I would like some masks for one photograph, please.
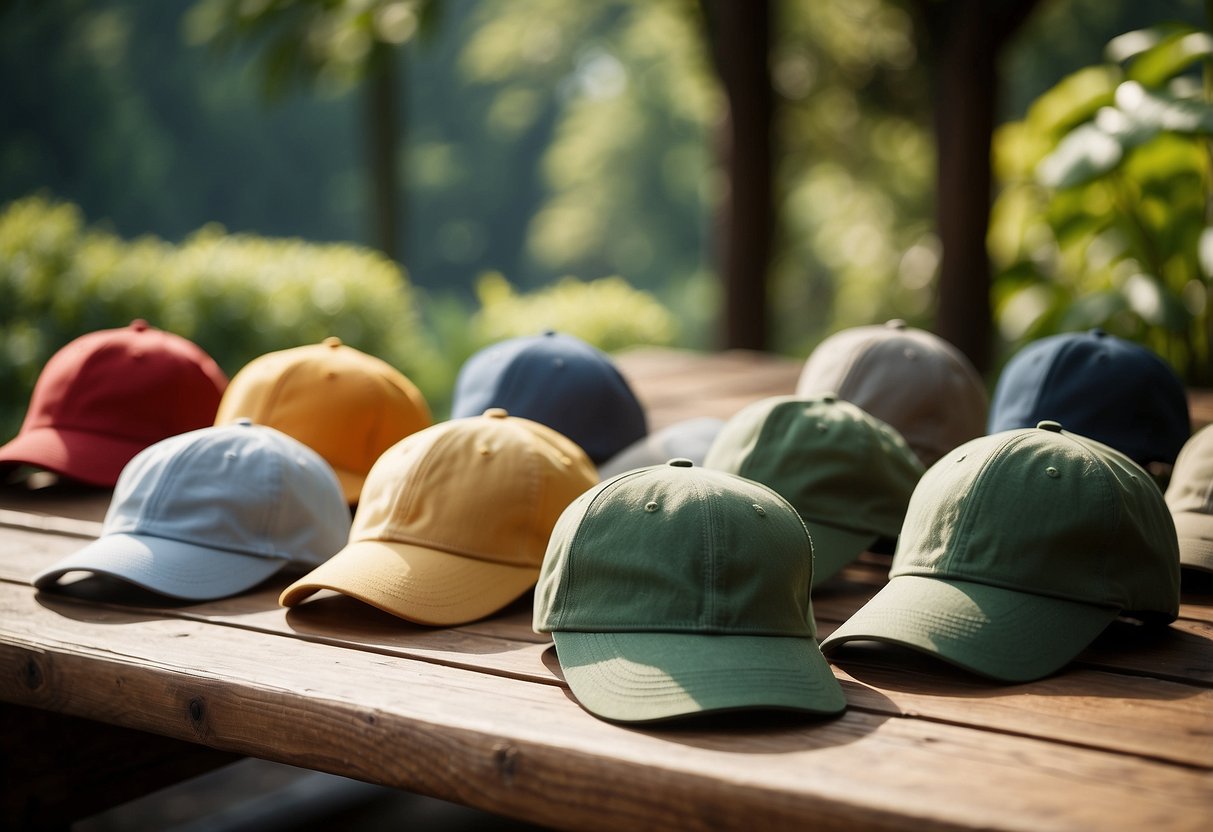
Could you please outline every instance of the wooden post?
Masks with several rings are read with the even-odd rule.
[[[713,58],[727,99],[727,111],[718,131],[718,155],[726,175],[727,191],[718,210],[716,221],[717,260],[724,288],[723,347],[762,350],[768,346],[767,279],[774,226],[772,170],[772,129],[774,98],[768,66],[771,20],[770,0],[753,0],[743,3],[732,0],[703,0],[702,4]]]

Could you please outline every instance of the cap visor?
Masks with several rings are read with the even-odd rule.
[[[1019,682],[1040,678],[1059,670],[1090,644],[1119,613],[1114,609],[964,581],[903,575],[897,576],[822,643],[822,650],[829,655],[848,641],[867,640],[897,644],[931,654],[967,670],[1002,681]]]
[[[144,441],[63,429],[37,428],[22,433],[0,448],[0,464],[9,463],[26,464],[45,469],[90,485],[113,487],[126,464],[150,443]]]
[[[555,632],[553,637],[563,674],[580,703],[590,712],[605,719],[622,722],[649,722],[714,711],[745,709],[781,709],[833,715],[845,709],[844,693],[813,639],[784,636],[716,635],[705,634],[613,632],[609,633]]]
[[[539,568],[500,564],[409,544],[369,540],[352,543],[283,591],[279,600],[283,606],[294,606],[321,589],[330,589],[355,598],[396,616],[421,624],[443,626],[469,622],[496,612],[533,587],[538,578]]]
[[[813,567],[812,586],[816,587],[835,575],[844,567],[854,561],[878,539],[878,534],[845,530],[812,520],[805,520],[812,541],[814,560]]]
[[[205,547],[179,541],[145,535],[107,534],[35,576],[32,583],[40,589],[50,588],[69,572],[84,571],[118,578],[151,591],[175,598],[189,600],[210,600],[237,594],[256,586],[283,568],[289,562],[283,558],[261,557]]]
[[[1181,564],[1186,567],[1213,572],[1213,515],[1191,512],[1173,513],[1178,538]]]

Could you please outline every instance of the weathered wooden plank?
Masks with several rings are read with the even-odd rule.
[[[251,632],[237,632],[189,621],[115,612],[105,628],[46,609],[19,587],[0,585],[0,614],[16,626],[0,635],[0,697],[252,755],[396,786],[562,828],[608,829],[630,824],[656,829],[795,828],[906,828],[1077,829],[1100,828],[1203,829],[1213,805],[1213,782],[1206,771],[962,727],[853,711],[840,719],[818,722],[787,718],[720,717],[685,727],[641,730],[610,725],[586,714],[559,688]],[[1008,811],[1005,795],[1016,795],[1015,811]]]
[[[11,830],[61,829],[72,821],[86,817],[144,794],[238,760],[238,756],[193,743],[17,705],[0,704],[0,827]]]
[[[966,682],[990,707],[972,709],[970,699],[954,693],[959,683],[947,666],[938,662],[921,685],[890,685],[874,697],[868,686],[846,687],[853,705],[887,715],[916,717],[1116,751],[1213,768],[1213,745],[1199,735],[1202,731],[1213,733],[1213,691],[1135,676],[1125,677],[1077,669],[1035,684],[1000,686],[972,678]],[[274,607],[275,591],[198,605],[147,608],[147,613],[296,638],[390,656],[419,660],[542,684],[564,685],[552,653],[544,654],[550,641],[530,631],[530,617],[519,610],[498,621],[497,635],[485,636],[459,628],[429,628],[414,626],[348,598],[331,597],[288,612]],[[38,601],[47,608],[82,621],[94,620],[103,625],[137,610],[112,604],[82,603],[69,597],[43,594]],[[834,670],[845,683],[854,680],[852,662],[845,662]],[[1142,701],[1167,703],[1143,716],[1135,705]]]

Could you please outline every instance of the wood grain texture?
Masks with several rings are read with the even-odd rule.
[[[861,677],[849,657],[835,667],[853,705],[887,715],[916,717],[1196,765],[1213,766],[1213,691],[1191,686],[1205,683],[1213,653],[1213,633],[1163,632],[1160,643],[1132,644],[1138,633],[1111,633],[1088,653],[1112,658],[1094,661],[1084,655],[1077,666],[1053,678],[1026,685],[995,685],[906,651],[894,655],[888,667],[864,668],[880,682]],[[279,585],[232,598],[198,604],[173,604],[153,595],[102,582],[88,593],[75,586],[65,592],[38,595],[41,603],[66,615],[141,612],[323,643],[544,684],[564,685],[553,662],[544,655],[550,640],[531,631],[529,599],[473,626],[439,629],[413,625],[351,599],[334,595],[285,611],[276,604]],[[14,561],[24,561],[23,575],[77,547],[80,541],[40,532],[14,532],[0,537],[0,579]],[[831,602],[816,604],[818,618],[835,608],[854,609],[872,593],[866,570],[857,567],[854,581],[839,581],[842,589],[824,594]],[[1118,665],[1133,670],[1147,664],[1160,678],[1108,673]],[[823,621],[821,636],[832,630],[835,622]],[[1193,666],[1181,671],[1171,667],[1178,660]],[[1150,702],[1146,716],[1135,705]],[[869,688],[881,690],[874,698]]]
[[[641,730],[611,725],[585,714],[561,688],[264,634],[133,613],[105,612],[103,622],[46,608],[20,587],[0,584],[0,615],[17,625],[0,637],[0,698],[416,791],[561,828],[607,829],[627,824],[659,829],[801,828],[809,817],[816,829],[903,828],[1082,829],[1112,825],[1170,829],[1203,829],[1213,802],[1209,771],[916,719],[894,718],[854,710],[842,718],[820,722],[783,718],[718,717],[698,725]],[[1017,811],[1008,812],[999,794],[1033,795]]]

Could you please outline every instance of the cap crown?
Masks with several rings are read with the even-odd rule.
[[[104,523],[103,534],[149,535],[244,554],[318,564],[343,547],[349,528],[349,512],[331,468],[312,449],[271,428],[246,424],[235,424],[223,427],[209,427],[166,439],[140,452],[121,472]]]
[[[910,502],[890,576],[917,575],[955,579],[1109,607],[1148,617],[1175,619],[1179,609],[1179,555],[1175,528],[1157,487],[1147,473],[1119,452],[1076,434],[1043,428],[1014,430],[976,439],[957,448],[925,473]]]
[[[367,475],[349,541],[378,540],[411,543],[473,558],[512,565],[538,567],[552,528],[561,512],[572,500],[598,481],[592,464],[574,443],[544,425],[498,412],[441,423],[406,437],[383,454]]]
[[[806,521],[888,537],[898,536],[910,497],[924,469],[905,441],[896,431],[855,405],[828,395],[810,398],[774,397],[751,404],[731,418],[713,443],[704,465],[766,484],[788,500]]]
[[[278,429],[318,452],[335,469],[365,476],[377,458],[396,441],[431,424],[430,410],[418,388],[407,378],[386,362],[329,338],[323,343],[269,353],[253,360],[235,375],[221,402],[214,422],[221,425],[241,416]]]
[[[1072,431],[1111,446],[1139,462],[1173,462],[1190,432],[1187,398],[1181,381],[1163,360],[1146,348],[1096,329],[1086,333],[1069,333],[1045,338],[1028,345],[1007,363],[996,387],[989,422],[990,432],[1033,426],[1042,420],[1059,421]]]
[[[1179,453],[1165,495],[1166,502],[1172,513],[1185,513],[1213,514],[1213,425],[1207,425],[1190,438]]]
[[[912,328],[897,320],[881,326],[855,327],[832,335],[816,347],[806,362],[796,387],[797,396],[809,396],[831,392],[853,403],[898,431],[925,465],[930,465],[950,449],[984,433],[988,404],[984,383],[967,358],[948,342],[928,332]]]
[[[536,631],[659,632],[810,636],[815,632],[808,592],[812,575],[812,547],[806,529],[791,505],[767,487],[723,472],[672,464],[629,471],[586,492],[567,508],[553,531],[537,585],[534,624]]]
[[[459,371],[453,398],[452,418],[477,415],[491,408],[503,408],[514,416],[530,419],[552,428],[579,444],[594,462],[602,462],[648,433],[644,411],[627,383],[607,355],[579,339],[568,335],[548,332],[538,336],[509,339],[490,346],[473,355]]]
[[[76,338],[53,355],[38,377],[22,429],[50,428],[108,435],[149,444],[170,436],[210,425],[228,380],[215,362],[199,347],[185,338],[149,326],[139,319],[126,328],[96,331]]]

